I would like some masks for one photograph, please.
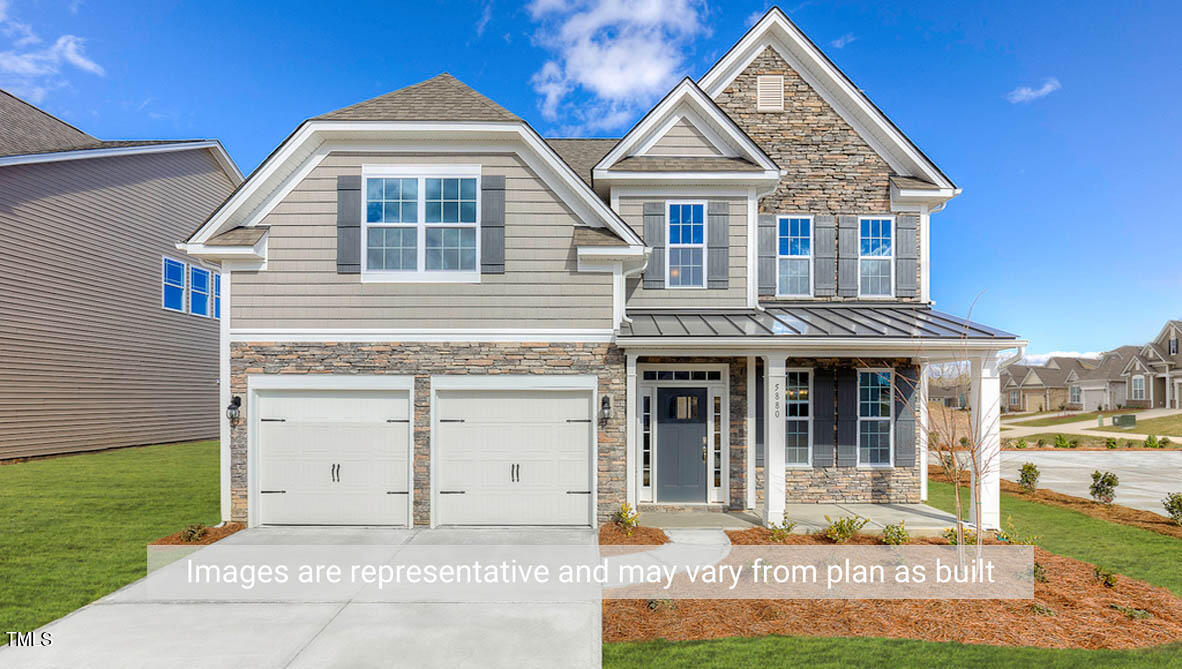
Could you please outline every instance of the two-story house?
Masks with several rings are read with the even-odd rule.
[[[930,218],[960,191],[780,10],[772,9],[699,80],[682,80],[621,139],[544,139],[524,120],[446,74],[303,122],[181,248],[223,264],[227,316],[221,322],[223,392],[222,469],[223,515],[253,524],[468,525],[596,525],[626,501],[642,508],[760,509],[768,523],[782,520],[786,502],[918,502],[925,497],[926,463],[922,369],[928,363],[968,359],[988,468],[980,485],[987,526],[998,525],[998,353],[1024,345],[1015,336],[935,311],[930,301]]]
[[[206,219],[243,179],[237,168],[217,140],[101,140],[1,90],[0,95],[0,459],[34,457],[129,446],[214,438],[218,434],[220,278],[218,264],[183,254],[175,241]]]
[[[1169,320],[1154,339],[1142,346],[1130,356],[1120,374],[1127,381],[1127,402],[1130,407],[1151,408],[1179,408],[1182,404],[1179,399],[1182,394],[1182,320]]]

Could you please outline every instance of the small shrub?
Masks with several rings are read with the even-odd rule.
[[[1175,492],[1167,495],[1163,501],[1163,505],[1169,516],[1176,524],[1182,526],[1182,492]]]
[[[998,539],[1014,545],[1036,545],[1037,541],[1042,537],[1035,535],[1026,535],[1019,532],[1015,527],[1011,516],[1007,518],[1006,524],[1005,528],[997,532]]]
[[[1110,571],[1097,567],[1094,568],[1094,575],[1098,582],[1105,587],[1110,588],[1114,588],[1118,580],[1116,574]]]
[[[1036,602],[1031,605],[1031,611],[1037,615],[1046,616],[1055,616],[1056,614],[1052,608]]]
[[[667,609],[671,610],[676,608],[676,602],[671,599],[649,599],[647,602],[647,606],[650,611],[656,611],[659,609]]]
[[[1092,475],[1092,483],[1089,489],[1093,499],[1106,505],[1111,505],[1113,502],[1116,488],[1119,484],[1119,480],[1117,476],[1110,472],[1102,472],[1095,470]]]
[[[639,515],[629,503],[623,503],[618,510],[614,512],[611,519],[627,536],[631,536],[635,530],[639,525]]]
[[[963,530],[965,545],[971,545],[976,543],[976,532],[965,526]],[[949,527],[943,533],[943,537],[952,545],[957,545],[957,536],[955,527]]]
[[[181,538],[183,542],[190,543],[199,541],[207,534],[207,528],[201,524],[192,524],[185,528],[181,533]]]
[[[1039,562],[1035,562],[1033,566],[1033,577],[1036,582],[1046,583],[1048,580],[1045,569]]]
[[[1028,446],[1028,442],[1023,438],[1019,438],[1016,443],[1016,449],[1026,449]]]
[[[870,521],[866,518],[855,516],[843,517],[836,520],[831,519],[829,516],[824,516],[829,524],[823,531],[823,535],[835,543],[844,543],[854,536],[863,527]]]
[[[1057,434],[1055,438],[1054,448],[1070,448],[1070,443],[1065,435],[1061,434]]]
[[[890,524],[884,527],[882,541],[888,545],[901,545],[907,543],[910,539],[909,535],[904,526],[904,520],[894,524]]]
[[[1046,440],[1042,438],[1039,438],[1036,443],[1039,448],[1045,448],[1047,444]]]
[[[1147,448],[1155,449],[1160,447],[1160,444],[1156,436],[1152,435],[1148,435],[1147,439],[1144,442],[1144,447]]]
[[[1170,447],[1172,443],[1169,437],[1162,437],[1159,441],[1159,448],[1166,448]]]
[[[1118,441],[1114,438],[1110,437],[1107,438],[1105,443],[1107,449],[1116,449],[1118,445]]]
[[[1065,403],[1061,403],[1057,406],[1060,412],[1064,412],[1066,409],[1066,405]]]
[[[1075,449],[1076,447],[1077,449],[1080,444],[1080,440],[1078,438],[1070,440],[1069,444],[1069,448]]]
[[[786,522],[780,524],[772,523],[768,526],[771,540],[778,543],[783,543],[791,534],[793,530],[797,525],[797,522]]]
[[[1109,607],[1120,612],[1130,619],[1144,619],[1153,618],[1152,614],[1145,610],[1116,604],[1111,604]]]
[[[1026,493],[1033,493],[1036,489],[1037,483],[1040,476],[1040,472],[1036,465],[1030,462],[1022,464],[1019,473],[1019,485]]]
[[[1127,440],[1126,443],[1126,448],[1133,448],[1137,445],[1131,440]]]

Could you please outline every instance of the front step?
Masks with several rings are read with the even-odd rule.
[[[638,512],[711,512],[722,513],[728,510],[724,503],[697,504],[673,504],[651,503],[640,503],[637,508]]]

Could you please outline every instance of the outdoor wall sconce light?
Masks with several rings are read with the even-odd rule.
[[[241,400],[240,396],[233,396],[229,404],[226,409],[226,414],[231,426],[236,426],[239,422],[241,414],[240,408],[241,404]]]
[[[610,397],[606,395],[602,396],[600,415],[603,421],[610,420],[612,414],[611,407]]]

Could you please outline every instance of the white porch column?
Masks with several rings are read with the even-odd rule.
[[[747,404],[746,421],[746,501],[745,505],[747,509],[754,509],[756,505],[756,460],[757,438],[756,406],[757,398],[756,375],[756,356],[747,356],[746,361],[747,374],[746,389]]]
[[[926,502],[928,498],[928,460],[929,450],[928,445],[929,429],[929,420],[928,399],[929,395],[928,370],[928,365],[924,364],[920,366],[920,381],[918,389],[919,416],[916,445],[919,450],[919,456],[921,491],[921,501]]]
[[[786,356],[782,354],[770,354],[765,357],[765,430],[765,499],[763,519],[766,525],[783,523],[786,502],[785,459],[786,426],[785,417],[785,366]]]
[[[1000,529],[1000,397],[999,362],[996,354],[971,360],[971,406],[978,451],[978,461],[981,472],[979,480],[974,473],[971,492],[970,521],[974,521],[976,504],[980,502],[983,529]]]
[[[231,380],[230,347],[231,294],[231,269],[227,264],[223,264],[220,281],[222,304],[220,318],[219,351],[219,401],[216,408],[219,419],[220,501],[220,513],[222,522],[230,522],[232,514],[231,475],[232,460],[231,456],[232,442],[232,431],[226,413],[226,407],[230,404],[232,396]],[[247,412],[254,408],[248,407]]]
[[[639,465],[636,446],[636,439],[637,425],[640,418],[640,412],[637,402],[637,354],[626,354],[626,395],[624,411],[626,422],[626,449],[625,468],[626,502],[636,510],[638,497],[637,476],[637,469]]]

